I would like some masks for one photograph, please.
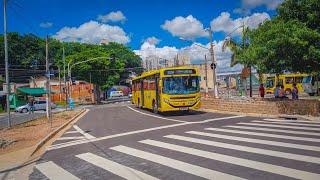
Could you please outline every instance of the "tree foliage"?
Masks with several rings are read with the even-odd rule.
[[[281,4],[277,9],[279,14],[269,21],[267,21],[262,24],[256,29],[249,32],[250,45],[240,56],[245,59],[250,59],[256,66],[260,72],[281,74],[285,71],[305,73],[319,72],[320,68],[320,31],[319,33],[320,21],[319,13],[320,9],[320,0],[288,0]]]
[[[66,58],[66,64],[72,60],[71,64],[97,57],[107,57],[105,58],[101,58],[97,60],[86,63],[75,65],[72,70],[72,75],[78,78],[88,81],[90,80],[90,73],[91,71],[92,82],[102,87],[109,87],[118,81],[120,77],[120,73],[124,72],[123,68],[132,68],[141,67],[142,61],[140,57],[136,55],[129,47],[116,43],[112,42],[106,45],[87,44],[75,42],[61,42],[55,39],[49,38],[49,61],[54,65],[64,66],[63,65],[62,55],[64,46]],[[11,32],[8,35],[8,46],[9,64],[12,66],[31,65],[33,60],[37,60],[38,64],[38,68],[44,68],[45,62],[45,52],[46,42],[44,38],[41,38],[31,34],[20,35],[19,33]],[[0,43],[0,64],[4,66],[4,44]],[[116,63],[111,66],[109,57],[113,52],[116,56]],[[133,69],[134,72],[139,73],[143,70],[140,69]],[[3,35],[0,35],[0,41],[4,40]],[[121,70],[107,71],[111,69],[123,69]]]

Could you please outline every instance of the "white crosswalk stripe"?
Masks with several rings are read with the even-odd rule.
[[[206,128],[205,130],[217,131],[222,132],[234,133],[239,134],[251,135],[258,136],[268,137],[277,138],[285,139],[296,140],[304,141],[315,142],[320,142],[320,139],[310,138],[300,137],[292,136],[280,135],[264,133],[251,132],[245,131],[232,130],[228,129],[212,128]]]
[[[156,178],[144,173],[131,168],[101,157],[93,154],[91,153],[83,153],[85,154],[80,154],[75,156],[77,157],[88,162],[106,170],[121,177],[125,179],[136,180],[146,179],[147,180],[158,180],[158,178]]]
[[[220,161],[228,163],[237,165],[251,168],[277,174],[294,178],[303,179],[320,179],[320,174],[317,174],[308,172],[280,166],[249,160],[225,155],[201,150],[192,148],[188,148],[188,147],[171,144],[158,141],[150,140],[144,140],[138,142],[158,147],[172,150],[189,154],[214,160]]]
[[[76,125],[73,125],[73,129],[74,128],[86,138],[89,139],[94,139],[95,137],[85,132]]]
[[[320,136],[320,133],[307,132],[301,131],[284,130],[280,129],[263,128],[253,127],[243,126],[239,126],[227,125],[229,126],[225,126],[223,127],[234,128],[241,129],[254,130],[258,130],[272,132],[277,132],[293,134],[306,135],[316,136]]]
[[[320,128],[303,127],[293,126],[276,125],[269,124],[255,123],[238,123],[236,124],[245,125],[252,125],[257,126],[272,127],[282,128],[291,129],[309,130],[320,131]]]
[[[316,121],[304,120],[290,120],[276,119],[263,119],[264,121],[268,121],[283,122],[298,122],[307,123],[316,124],[320,124],[320,121]]]
[[[75,176],[62,168],[54,163],[50,161],[48,162],[47,162],[35,165],[36,168],[47,177],[51,180],[59,180],[63,179],[74,180],[81,180]]]
[[[280,124],[289,125],[303,126],[314,127],[320,127],[320,125],[318,124],[313,124],[299,123],[284,122],[274,122],[266,121],[268,122],[264,121],[251,121],[254,122],[264,123],[273,124],[278,124],[282,125]]]
[[[242,178],[216,171],[202,167],[194,165],[180,161],[162,156],[147,152],[132,148],[124,146],[118,146],[110,148],[110,149],[123,153],[133,156],[148,160],[153,162],[173,168],[178,170],[198,176],[207,179],[242,179]]]
[[[140,180],[141,179],[151,180],[166,179],[162,176],[160,167],[165,166],[177,171],[207,179],[251,179],[255,177],[243,173],[236,170],[236,166],[248,169],[248,173],[265,172],[270,180],[274,176],[284,176],[299,179],[320,179],[320,172],[316,172],[320,164],[320,157],[316,155],[320,150],[320,130],[315,123],[293,121],[281,122],[275,119],[266,119],[262,121],[241,122],[234,125],[228,125],[221,127],[204,128],[203,131],[187,131],[182,135],[172,134],[161,137],[161,140],[153,139],[147,139],[139,141],[138,149],[128,146],[121,145],[109,148],[109,151],[115,151],[125,156],[120,158],[127,158],[126,156],[130,156],[130,165],[127,166],[120,163],[124,161],[114,161],[109,158],[100,156],[89,152],[74,155],[79,161],[90,163],[94,167],[100,170],[108,172],[112,175],[126,179]],[[78,179],[83,171],[72,170],[72,165],[62,165],[71,169],[66,169],[51,161],[35,165],[35,167],[44,175],[50,179]],[[230,165],[230,168],[222,168],[219,166],[214,166],[202,167],[198,161],[190,161],[200,157],[206,160],[205,164],[210,162],[219,161],[220,164]],[[141,166],[137,166],[138,163],[133,160],[139,158],[138,162],[149,161],[148,165],[153,166],[151,162],[158,164],[155,168],[151,167],[146,170],[141,171]],[[184,157],[190,157],[186,163],[184,159],[177,159],[176,154],[183,154]],[[64,140],[78,138],[81,140],[85,137],[61,137],[57,140]],[[292,143],[286,142],[283,140],[296,140]],[[62,163],[73,163],[74,161],[65,161]],[[73,174],[69,172],[77,172],[77,174]],[[174,157],[172,151],[176,152]],[[255,147],[258,143],[261,146]],[[269,140],[261,139],[265,137]],[[244,134],[246,137],[239,136]],[[144,149],[147,145],[148,150]],[[150,153],[150,147],[153,149]],[[291,165],[297,162],[297,165]]]
[[[61,137],[56,140],[74,140],[81,139],[85,139],[85,137],[81,136],[79,137]]]
[[[63,134],[65,134],[78,133],[80,132],[77,131],[68,131]]]
[[[320,158],[295,154],[269,150],[244,146],[224,143],[214,141],[210,141],[201,139],[188,137],[176,135],[168,135],[163,137],[184,141],[211,146],[212,146],[241,151],[253,153],[258,154],[266,155],[283,158],[301,161],[313,163],[320,164]]]
[[[260,144],[276,146],[283,147],[298,149],[315,151],[319,151],[320,153],[320,147],[314,146],[304,145],[289,143],[280,142],[276,141],[264,140],[248,138],[238,137],[234,136],[222,135],[217,134],[209,133],[194,131],[188,131],[186,133],[204,136],[218,138],[230,140],[238,141],[255,143]]]

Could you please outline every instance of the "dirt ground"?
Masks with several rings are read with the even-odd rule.
[[[52,128],[50,128],[50,123],[46,117],[27,122],[10,128],[0,129],[0,139],[11,140],[15,141],[15,143],[8,146],[4,148],[0,148],[0,155],[15,151],[36,145],[39,141],[45,137],[51,132],[58,128],[73,117],[81,111],[75,110],[73,111],[66,111],[54,114],[53,113],[53,117]]]

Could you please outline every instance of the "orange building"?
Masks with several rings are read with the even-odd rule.
[[[71,95],[72,99],[76,102],[85,103],[83,102],[91,103],[89,102],[93,103],[95,102],[94,93],[94,85],[92,84],[77,84],[71,86]],[[51,91],[55,92],[55,94],[51,95],[51,100],[55,102],[59,102],[60,100],[60,95],[61,97],[61,101],[65,101],[66,99],[65,91],[66,93],[67,91],[69,98],[70,96],[70,87],[67,86],[66,90],[64,85],[61,85],[61,95],[60,92],[60,86],[58,85],[52,85],[51,87]]]

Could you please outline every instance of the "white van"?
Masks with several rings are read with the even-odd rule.
[[[121,91],[113,91],[111,92],[110,93],[110,97],[122,97],[123,96],[123,92]]]

